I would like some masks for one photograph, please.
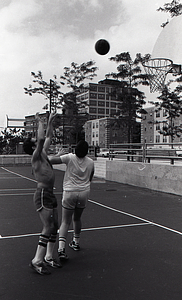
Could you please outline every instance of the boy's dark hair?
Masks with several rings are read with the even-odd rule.
[[[80,140],[76,146],[75,151],[76,156],[80,158],[81,158],[85,157],[88,153],[88,143],[86,141],[82,140]]]
[[[35,149],[31,148],[35,146],[35,141],[34,143],[31,139],[31,137],[29,137],[25,139],[23,144],[23,148],[25,153],[31,155],[33,154],[34,150]]]

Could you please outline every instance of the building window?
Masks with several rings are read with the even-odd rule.
[[[90,90],[93,91],[97,91],[97,85],[90,85]]]
[[[96,106],[97,105],[97,101],[95,100],[90,100],[89,103],[91,106]]]
[[[156,117],[160,117],[160,111],[157,111],[156,113]]]
[[[95,128],[95,123],[93,123],[93,128]]]
[[[98,90],[98,92],[104,92],[105,94],[105,87],[100,87],[99,85]]]
[[[167,110],[165,108],[163,111],[163,117],[166,117],[167,115]]]
[[[112,109],[111,110],[111,114],[112,116],[116,114],[116,110]]]
[[[115,102],[111,102],[111,107],[115,107],[114,108],[116,107],[116,103]]]
[[[90,107],[89,110],[90,113],[96,113],[96,108]],[[96,116],[95,117],[96,119]]]
[[[167,136],[163,136],[163,142],[166,143],[167,143]]]
[[[160,135],[157,135],[156,138],[156,143],[160,143]]]
[[[98,128],[98,121],[96,124],[96,128]]]
[[[103,101],[98,101],[98,106],[105,106],[105,102]]]
[[[101,108],[98,108],[98,113],[100,114],[104,114],[105,113],[105,109]]]
[[[105,99],[105,94],[98,94],[98,99]]]
[[[97,99],[97,94],[95,93],[90,93],[90,98],[95,99]]]
[[[163,122],[163,130],[166,130],[168,126],[166,122]]]
[[[156,130],[160,130],[160,124],[157,124],[156,126]]]

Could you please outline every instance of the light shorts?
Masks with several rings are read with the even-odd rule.
[[[33,197],[35,207],[37,211],[39,211],[43,208],[48,210],[51,209],[57,208],[57,200],[54,194],[52,189],[38,188],[37,189],[34,194],[34,199]]]
[[[76,192],[70,191],[63,191],[62,204],[63,207],[67,209],[73,209],[77,208],[84,209],[86,207],[90,192],[90,191],[86,190],[88,191],[80,191]]]

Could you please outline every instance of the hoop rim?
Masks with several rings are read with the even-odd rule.
[[[150,59],[149,59],[141,64],[143,65],[143,66],[147,68],[162,69],[160,68],[172,67],[173,63],[174,62],[170,59],[166,58],[152,58]],[[147,65],[145,64],[152,61],[162,61],[169,62],[168,64],[164,65],[160,66],[162,65],[157,66]]]

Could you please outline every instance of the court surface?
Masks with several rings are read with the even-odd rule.
[[[38,300],[42,299],[51,300],[55,299],[66,300],[171,300],[182,300],[182,196],[161,193],[95,178],[92,183],[90,198],[88,205],[83,215],[83,229],[81,235],[81,251],[77,252],[67,247],[67,252],[70,259],[61,269],[51,269],[52,274],[48,276],[41,276],[29,268],[29,264],[35,253],[39,234],[42,228],[39,217],[34,208],[32,198],[36,187],[36,183],[31,172],[31,167],[0,167],[0,268],[1,272],[0,287],[0,299],[11,300]],[[62,183],[64,172],[56,170],[55,192],[59,205],[59,215],[61,220],[61,207]],[[70,242],[72,235],[72,226],[67,237]],[[57,257],[57,242],[55,250],[55,257]]]

